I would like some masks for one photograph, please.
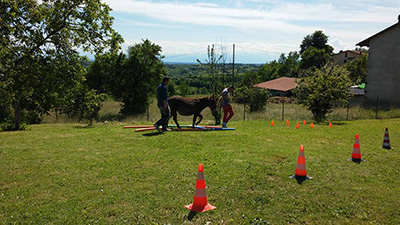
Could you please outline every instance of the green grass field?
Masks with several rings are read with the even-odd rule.
[[[107,224],[111,223],[152,224],[207,224],[268,224],[298,223],[317,224],[400,224],[400,119],[385,120],[366,120],[347,122],[340,124],[334,123],[332,129],[325,124],[316,124],[314,129],[301,125],[297,131],[293,120],[288,128],[283,122],[275,121],[275,127],[269,127],[270,121],[233,121],[230,125],[237,131],[181,132],[169,132],[159,135],[144,135],[121,127],[135,123],[120,123],[96,124],[92,129],[80,124],[54,124],[32,125],[27,131],[15,132],[0,132],[0,224]],[[192,221],[188,220],[189,211],[183,206],[193,202],[198,163],[204,164],[204,168],[208,199],[218,209],[195,215]],[[300,145],[304,145],[308,174],[314,178],[299,184],[288,176],[294,174]],[[365,162],[358,164],[349,161],[356,132],[360,135],[361,152]],[[393,150],[381,149],[385,126],[389,128],[390,139]]]

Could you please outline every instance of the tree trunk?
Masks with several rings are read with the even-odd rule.
[[[15,124],[14,128],[15,130],[19,130],[20,128],[20,115],[21,113],[20,104],[18,100],[17,100],[13,102],[14,110],[14,126]]]

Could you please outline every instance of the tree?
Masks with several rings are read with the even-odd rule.
[[[325,65],[328,61],[333,51],[333,47],[327,44],[328,42],[328,37],[321,31],[315,31],[314,33],[305,37],[304,38],[300,46],[301,61],[300,65],[301,69],[306,69],[314,67],[316,68],[320,68]]]
[[[124,102],[120,113],[128,115],[144,113],[150,103],[151,97],[155,96],[157,85],[161,82],[162,77],[166,75],[166,70],[162,61],[163,56],[161,54],[161,46],[155,44],[148,40],[143,40],[142,43],[129,47],[128,52],[128,57],[123,61],[121,71],[115,74],[114,80],[115,84],[111,89],[113,96],[118,100]]]
[[[221,59],[225,61],[224,55],[219,55],[215,53],[214,43],[210,48],[210,44],[207,49],[207,59],[205,59],[205,63],[202,63],[198,58],[197,61],[200,65],[205,67],[208,68],[211,73],[211,86],[212,90],[211,91],[215,96],[219,96],[219,94],[218,90],[223,88],[221,79],[218,79],[216,69]],[[222,117],[221,109],[219,108],[215,114],[214,113],[215,123],[216,125],[220,124],[221,117]]]
[[[275,60],[264,65],[258,69],[257,73],[257,77],[259,77],[259,80],[263,81],[267,81],[275,79],[281,77],[279,74],[279,72],[281,65]]]
[[[179,92],[181,96],[186,96],[190,94],[190,87],[187,83],[183,81],[184,82],[181,82],[178,89],[179,89]]]
[[[250,110],[251,112],[263,110],[266,103],[267,103],[269,97],[269,93],[266,89],[251,87],[249,87],[244,86],[239,88],[235,91],[235,100],[237,103],[250,105]]]
[[[310,47],[305,50],[301,56],[302,57],[301,61],[300,66],[303,69],[316,68],[320,68],[324,66],[328,61],[331,57],[329,53],[327,53],[325,49],[319,49],[314,47]]]
[[[115,81],[116,75],[122,72],[122,66],[125,60],[125,56],[121,51],[120,53],[116,52],[111,52],[104,54],[97,54],[95,57],[95,61],[89,65],[88,72],[86,76],[86,84],[91,88],[96,90],[100,93],[112,94],[112,89],[115,85],[120,86]]]
[[[75,87],[75,90],[70,90],[67,94],[66,98],[69,100],[64,103],[60,110],[71,118],[76,118],[80,120],[85,119],[89,120],[89,126],[92,126],[93,120],[98,117],[98,112],[101,107],[101,103],[105,100],[106,96],[105,94],[97,94],[95,90],[89,89],[84,85],[80,84]]]
[[[359,59],[355,59],[345,64],[345,68],[350,72],[349,76],[351,80],[352,84],[356,85],[358,84],[365,83],[366,81],[367,74],[368,56],[368,52],[364,53]]]
[[[113,19],[109,14],[111,9],[99,0],[88,1],[84,0],[71,0],[67,1],[49,0],[38,1],[34,0],[2,0],[0,4],[0,19],[1,23],[0,36],[0,82],[1,92],[6,92],[7,102],[14,108],[15,129],[19,129],[21,110],[30,110],[42,114],[59,105],[67,92],[78,83],[83,81],[81,59],[78,54],[78,50],[93,52],[101,52],[108,48],[117,46],[122,39],[111,27]]]
[[[324,31],[316,30],[313,34],[305,36],[300,46],[300,54],[302,55],[308,48],[313,47],[317,49],[324,49],[326,53],[331,54],[333,51],[333,47],[327,44],[328,42],[328,36],[327,36],[322,32]]]
[[[284,52],[280,56],[278,60],[271,61],[271,62],[264,65],[258,69],[257,74],[258,78],[262,81],[266,81],[282,77],[298,77],[300,72],[299,68],[300,66],[300,55],[296,52],[291,52],[286,56]]]
[[[216,75],[216,69],[219,62],[223,57],[223,55],[217,55],[215,52],[214,43],[210,48],[210,44],[207,49],[207,54],[208,58],[206,60],[205,58],[205,63],[202,63],[198,58],[197,61],[201,66],[204,66],[208,68],[211,73],[212,81],[212,93],[215,95],[219,94],[218,93],[218,84],[219,82]]]
[[[345,68],[328,64],[314,72],[313,76],[302,78],[298,86],[295,91],[297,101],[309,109],[313,114],[315,120],[320,121],[324,120],[326,118],[326,114],[332,111],[333,106],[338,105],[344,105],[348,103],[350,82],[348,75],[348,73]]]
[[[257,73],[252,72],[248,72],[244,74],[240,83],[239,82],[239,87],[243,87],[243,86],[251,88],[249,87],[251,87],[255,84],[259,83],[259,80],[257,76]]]
[[[278,72],[281,77],[297,77],[299,76],[300,60],[300,54],[297,52],[288,52],[290,53],[286,57],[284,53],[281,54],[279,60],[278,58],[278,63],[282,64]]]
[[[176,86],[175,82],[171,81],[170,81],[169,85],[167,87],[168,94],[169,96],[173,96],[176,95]]]

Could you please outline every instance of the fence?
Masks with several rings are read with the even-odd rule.
[[[300,121],[305,120],[313,121],[313,116],[311,112],[304,107],[300,105],[292,103],[268,103],[263,111],[257,112],[250,112],[248,105],[232,103],[232,106],[235,114],[231,121],[265,120],[296,120]],[[327,118],[332,121],[346,121],[366,119],[377,119],[400,118],[400,109],[389,109],[382,106],[378,101],[367,108],[361,107],[359,102],[353,102],[343,107],[335,107],[332,112],[327,115]],[[160,112],[155,101],[150,105],[145,114],[125,118],[119,117],[118,112],[121,104],[114,102],[105,102],[105,103],[100,112],[100,121],[108,120],[131,121],[145,121],[154,122],[160,118]],[[204,118],[202,123],[207,124],[213,124],[214,120],[210,110],[207,108],[203,110],[202,114]],[[178,121],[191,124],[193,117],[191,116],[184,116],[178,115]]]

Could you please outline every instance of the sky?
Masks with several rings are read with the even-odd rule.
[[[165,62],[183,62],[196,63],[196,58],[204,62],[207,57],[207,46],[214,44],[218,53],[224,55],[226,63],[231,63],[233,59],[233,44],[235,44],[235,63],[265,63],[277,59],[281,53],[287,54],[292,51],[299,51],[299,46],[304,37],[318,30],[322,30],[329,38],[328,44],[334,47],[334,51],[355,49],[357,43],[398,22],[398,17],[400,13],[400,0],[338,0],[334,1],[316,0],[289,0],[285,1],[273,0],[221,0],[217,1],[209,0],[176,0],[172,1],[162,0],[102,0],[114,10],[110,13],[114,18],[114,29],[122,35],[125,41],[123,49],[147,39],[162,47],[162,53]]]

